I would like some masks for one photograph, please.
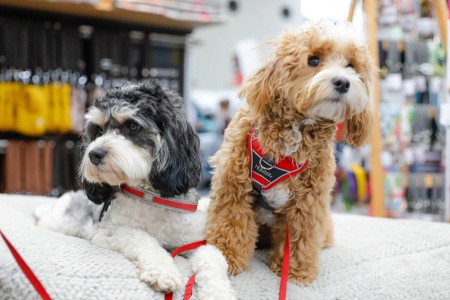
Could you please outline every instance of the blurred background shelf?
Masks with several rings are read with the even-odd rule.
[[[179,6],[169,5],[171,1],[152,1],[157,4],[148,4],[144,1],[114,1],[109,0],[87,1],[55,1],[33,0],[0,0],[0,10],[2,6],[8,8],[34,10],[44,12],[92,18],[117,22],[139,24],[145,26],[163,27],[171,29],[189,32],[196,27],[206,25],[217,22],[220,22],[219,5],[216,1],[201,1],[196,3],[192,1],[181,1],[185,4]]]

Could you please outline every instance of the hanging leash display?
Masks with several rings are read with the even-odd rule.
[[[51,300],[51,298],[39,280],[28,265],[8,239],[6,237],[0,229],[0,234],[21,270],[24,275],[25,275],[36,291],[40,296],[43,300]]]

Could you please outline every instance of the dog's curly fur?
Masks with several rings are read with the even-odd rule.
[[[287,223],[290,228],[291,265],[289,273],[290,278],[302,283],[312,283],[319,271],[319,250],[333,244],[333,228],[329,205],[331,200],[330,192],[335,184],[333,146],[337,123],[345,123],[347,130],[347,141],[354,146],[361,146],[369,137],[372,120],[369,102],[370,83],[373,66],[366,46],[356,41],[348,24],[329,21],[309,22],[297,32],[287,32],[275,41],[275,58],[264,65],[245,83],[239,94],[248,101],[234,117],[225,133],[223,145],[213,159],[217,168],[212,179],[211,202],[208,214],[207,242],[220,248],[228,260],[230,274],[237,274],[247,267],[255,249],[260,224],[270,224],[273,245],[271,269],[279,275],[281,268]],[[258,128],[258,138],[265,153],[276,161],[288,155],[298,162],[308,161],[308,166],[303,172],[288,179],[263,195],[275,209],[274,215],[254,205],[253,188],[249,170],[249,159],[247,147],[247,137],[252,128]],[[337,77],[349,81],[349,91],[338,92],[333,80]],[[320,59],[317,66],[310,59]]]

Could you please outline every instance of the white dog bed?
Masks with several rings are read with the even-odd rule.
[[[336,244],[333,248],[323,250],[320,255],[321,271],[316,281],[308,287],[302,287],[293,283],[288,284],[287,299],[450,299],[450,224],[444,224],[382,219],[344,215],[334,215]],[[94,246],[87,241],[39,228],[34,226],[33,211],[36,206],[43,203],[49,203],[55,199],[43,197],[0,195],[0,228],[16,247],[46,288],[52,298],[73,300],[78,299],[129,299],[138,300],[163,299],[162,294],[155,292],[138,278],[134,264],[119,253]],[[255,258],[248,270],[231,279],[240,300],[278,299],[279,277],[273,274],[263,262]],[[0,239],[0,299],[40,299],[20,270],[4,243]],[[190,269],[186,259],[177,257],[176,262],[187,280],[190,274]],[[174,299],[180,299],[180,295],[175,295]]]

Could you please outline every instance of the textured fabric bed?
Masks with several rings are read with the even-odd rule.
[[[288,287],[287,299],[450,299],[450,225],[409,221],[401,221],[342,215],[334,215],[336,243],[334,247],[321,252],[321,271],[318,278],[312,285],[305,287],[290,283]],[[54,299],[136,299],[163,299],[162,294],[156,293],[145,284],[139,281],[134,264],[118,253],[91,245],[88,241],[45,230],[34,226],[33,211],[36,205],[56,200],[42,197],[0,195],[0,228],[17,248]],[[279,278],[271,272],[263,262],[255,258],[248,270],[232,279],[233,285],[237,292],[239,299],[278,299]],[[4,243],[0,239],[0,299],[39,299],[11,256]],[[184,258],[176,258],[177,264],[187,279],[190,274],[189,266]],[[175,299],[180,299],[180,295],[175,295]]]

